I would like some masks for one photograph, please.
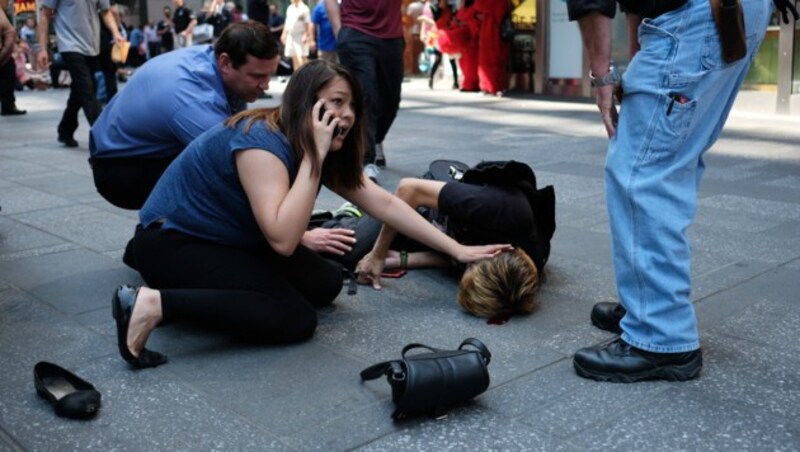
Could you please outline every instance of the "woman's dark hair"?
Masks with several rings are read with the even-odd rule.
[[[242,120],[248,121],[242,129],[246,134],[255,121],[266,121],[273,130],[279,129],[287,138],[298,163],[305,158],[310,159],[313,174],[322,174],[322,182],[333,188],[339,187],[353,189],[362,186],[362,163],[365,145],[365,130],[363,110],[363,99],[358,82],[349,70],[338,64],[323,60],[313,60],[303,66],[293,74],[283,94],[281,107],[277,108],[246,110],[231,117],[224,124],[229,127],[234,127]],[[349,129],[341,149],[328,153],[324,163],[319,161],[314,136],[312,110],[314,105],[318,100],[318,93],[337,77],[344,79],[349,85],[351,92],[351,102],[355,120]]]
[[[253,21],[247,21],[230,24],[223,30],[214,46],[215,55],[219,57],[222,53],[228,54],[231,60],[234,69],[246,63],[248,55],[261,59],[274,59],[278,54],[278,47],[270,31],[264,24]]]
[[[303,66],[293,74],[283,94],[280,118],[280,126],[289,140],[299,161],[303,158],[309,158],[312,164],[312,171],[317,175],[322,169],[322,180],[326,185],[351,189],[361,186],[362,163],[365,144],[365,132],[362,95],[358,81],[348,69],[341,65],[323,60],[313,60]],[[340,150],[328,153],[323,166],[318,160],[313,130],[312,108],[319,99],[319,92],[337,77],[343,79],[349,86],[352,94],[350,102],[355,115],[355,119]]]

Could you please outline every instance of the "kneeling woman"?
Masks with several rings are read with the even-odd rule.
[[[297,342],[311,337],[317,325],[316,308],[330,304],[339,293],[343,282],[339,270],[311,250],[299,244],[308,223],[321,183],[397,230],[465,263],[492,257],[510,249],[509,245],[462,246],[424,221],[408,205],[362,176],[361,165],[364,150],[363,99],[352,73],[339,65],[319,60],[305,65],[292,77],[279,108],[244,111],[198,137],[166,170],[140,212],[140,226],[126,252],[126,262],[132,262],[151,288],[119,287],[112,300],[120,353],[134,368],[152,367],[166,362],[166,356],[144,348],[150,332],[162,321],[183,319],[205,322],[227,330],[243,339],[260,342]]]

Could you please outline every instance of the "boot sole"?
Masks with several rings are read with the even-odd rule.
[[[702,368],[702,358],[699,356],[688,363],[681,365],[676,365],[666,366],[635,373],[621,373],[603,372],[582,367],[579,363],[573,360],[574,367],[579,376],[605,382],[628,383],[650,380],[681,381],[686,381],[694,379],[698,377]]]

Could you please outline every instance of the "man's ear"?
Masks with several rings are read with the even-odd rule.
[[[233,69],[232,65],[232,61],[230,57],[227,53],[223,52],[217,58],[219,69],[221,74],[226,75]]]

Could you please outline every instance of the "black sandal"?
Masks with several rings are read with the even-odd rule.
[[[127,340],[128,330],[133,310],[140,287],[135,287],[127,285],[122,285],[115,292],[112,301],[112,310],[113,316],[116,322],[118,343],[118,347],[121,355],[133,368],[140,369],[158,366],[167,362],[168,358],[163,354],[143,348],[140,352],[138,357],[132,355],[127,345]]]
[[[89,419],[96,415],[101,405],[101,395],[92,384],[82,379],[65,369],[57,365],[44,361],[36,364],[34,368],[34,383],[38,395],[47,400],[54,406],[55,414],[62,417],[77,419]]]

